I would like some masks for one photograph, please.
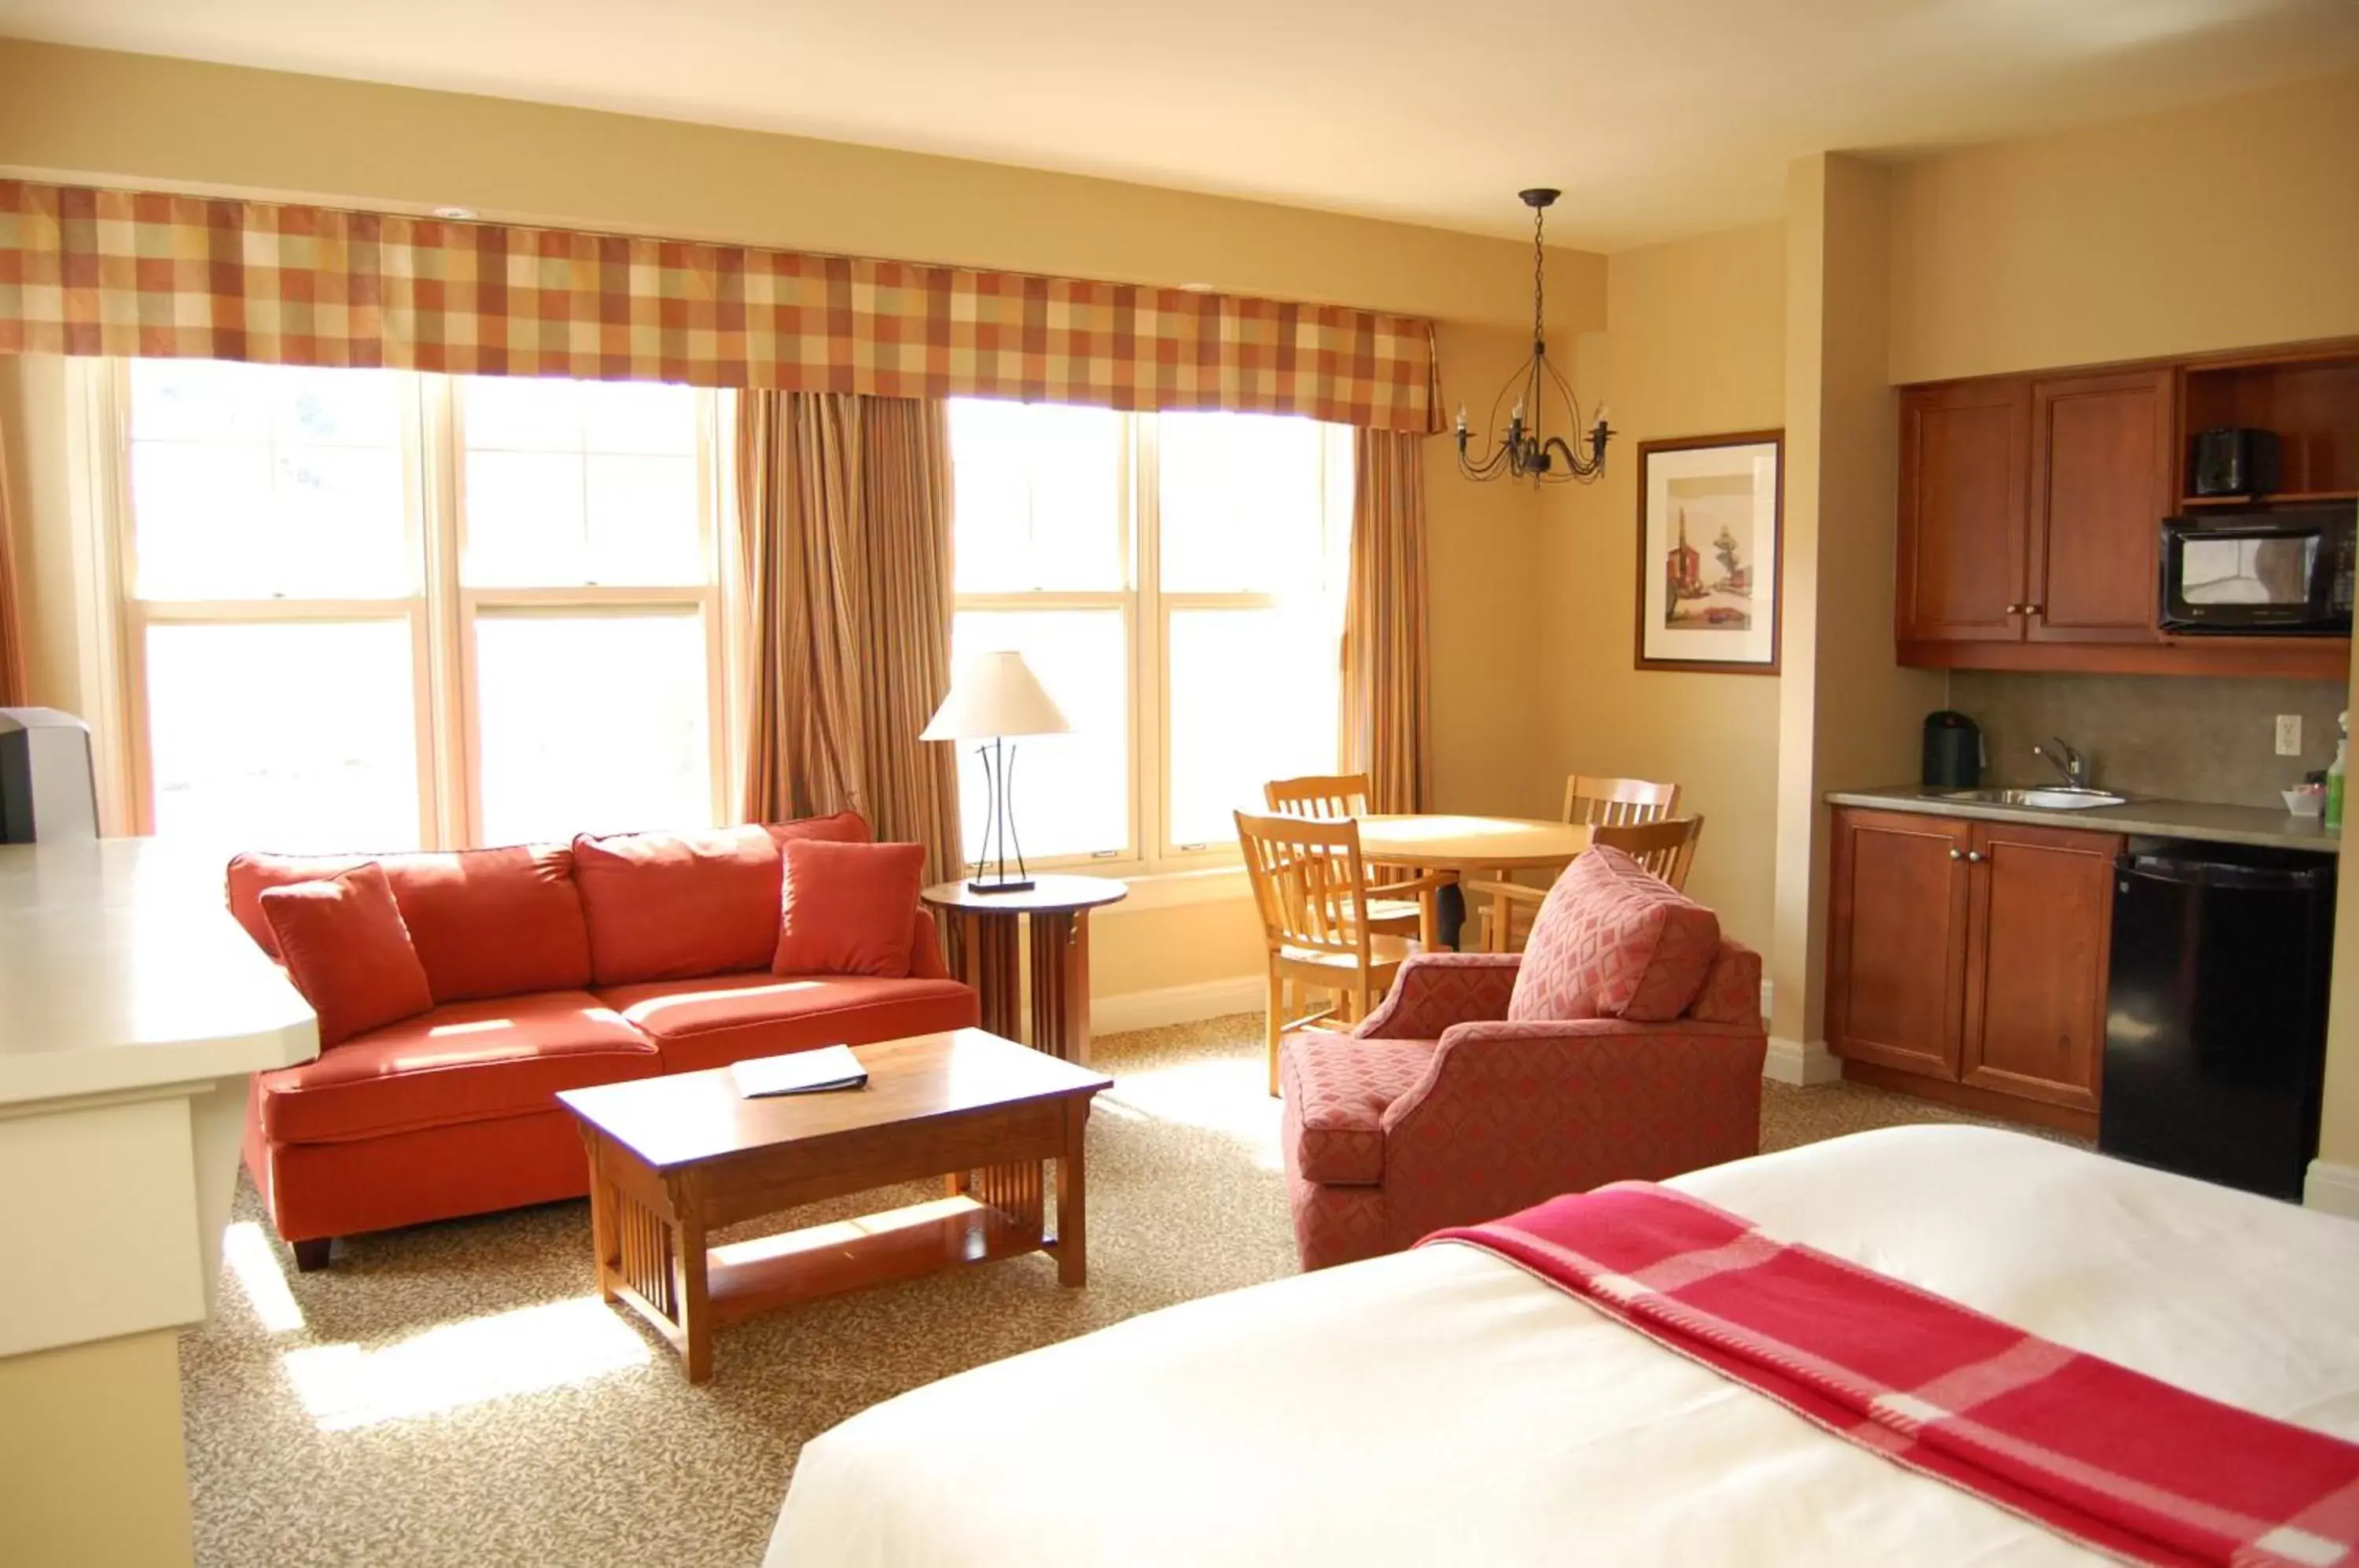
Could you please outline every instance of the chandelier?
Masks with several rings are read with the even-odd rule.
[[[1480,459],[1470,455],[1470,427],[1462,403],[1456,415],[1455,432],[1460,469],[1467,477],[1479,480],[1532,477],[1536,483],[1593,482],[1603,474],[1606,446],[1612,434],[1603,405],[1597,407],[1593,422],[1584,429],[1580,407],[1564,378],[1548,360],[1544,332],[1544,253],[1542,236],[1546,211],[1561,193],[1550,188],[1520,191],[1519,197],[1534,212],[1534,299],[1531,356],[1527,365],[1503,387],[1494,403],[1486,430],[1497,428],[1499,406],[1516,394],[1504,432]],[[1561,436],[1543,434],[1542,402],[1551,387],[1570,416],[1569,428],[1581,431],[1582,452]]]

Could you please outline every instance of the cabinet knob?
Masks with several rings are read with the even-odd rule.
[[[1969,863],[1978,864],[1984,862],[1987,857],[1980,851],[1972,851],[1967,854],[1965,857]]]
[[[1958,861],[1964,858],[1963,852],[1952,846],[1948,852],[1950,860]]]

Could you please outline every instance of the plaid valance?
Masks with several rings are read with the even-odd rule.
[[[0,353],[185,357],[488,375],[550,376],[929,397],[973,394],[1135,409],[1208,408],[1297,414],[1353,426],[1424,432],[1440,428],[1430,323],[1416,318],[1181,290],[684,242],[0,180]]]

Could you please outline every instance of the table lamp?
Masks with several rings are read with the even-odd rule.
[[[967,888],[980,894],[1020,892],[1034,887],[1016,838],[1011,790],[1015,747],[1006,745],[1006,737],[1069,733],[1072,727],[1018,652],[1003,650],[984,653],[962,664],[954,676],[951,689],[919,737],[925,741],[988,741],[977,748],[989,790],[989,817]],[[1012,852],[1016,866],[1010,877],[1007,862]]]

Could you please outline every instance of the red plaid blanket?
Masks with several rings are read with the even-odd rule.
[[[1632,1181],[1561,1198],[1487,1225],[1441,1231],[1425,1240],[1466,1242],[1503,1257],[1672,1349],[1776,1399],[1834,1434],[2022,1515],[2092,1548],[2136,1563],[2302,1568],[2359,1563],[2359,1445],[2237,1409],[2036,1337],[1935,1295],[1815,1250],[1767,1237],[1745,1220],[1669,1189]]]

